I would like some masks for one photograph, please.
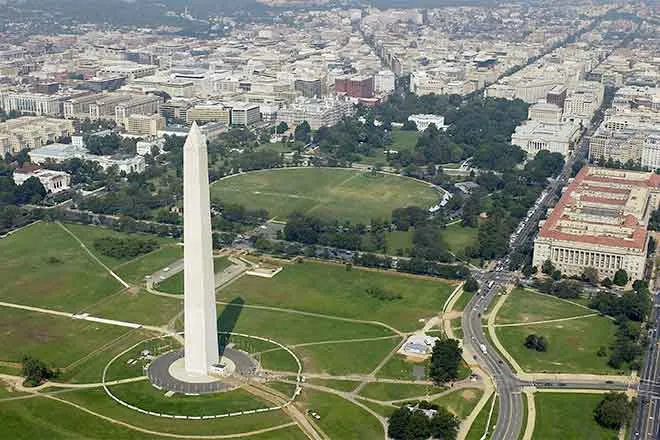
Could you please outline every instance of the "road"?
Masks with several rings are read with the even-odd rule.
[[[658,335],[658,330],[660,327],[660,314],[659,310],[660,306],[660,291],[656,291],[654,299],[654,305],[651,317],[648,322],[648,347],[640,377],[638,404],[638,409],[631,436],[632,440],[657,440],[660,436],[660,425],[659,421],[660,413],[660,351]]]

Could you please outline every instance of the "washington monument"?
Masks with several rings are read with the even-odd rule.
[[[215,292],[209,192],[207,145],[197,125],[193,123],[183,149],[184,205],[184,297],[185,343],[184,356],[186,372],[191,375],[208,375],[211,366],[219,362]]]

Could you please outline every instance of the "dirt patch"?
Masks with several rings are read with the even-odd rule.
[[[469,389],[462,391],[461,396],[466,400],[474,400],[477,396],[476,392],[473,390]]]

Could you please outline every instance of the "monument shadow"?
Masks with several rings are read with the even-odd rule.
[[[233,332],[240,315],[245,302],[241,297],[237,297],[227,304],[226,304],[222,312],[218,317],[217,323],[218,333],[218,344],[220,357],[223,356],[226,346],[230,343],[231,335],[225,334],[220,334],[223,332]]]

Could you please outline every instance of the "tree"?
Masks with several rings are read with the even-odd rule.
[[[618,430],[624,425],[630,422],[633,411],[633,404],[629,401],[627,396],[623,393],[609,393],[603,398],[594,411],[594,417],[599,424],[607,428]]]
[[[22,374],[25,378],[24,384],[27,386],[38,386],[44,381],[54,376],[54,372],[42,361],[30,356],[24,356],[22,360]]]
[[[582,278],[586,281],[594,285],[598,283],[599,279],[599,275],[597,269],[593,267],[586,267],[583,271]]]
[[[388,420],[388,437],[397,440],[403,440],[407,438],[406,436],[408,423],[410,419],[411,411],[405,406],[398,409],[392,414]]]
[[[625,286],[628,282],[628,276],[627,272],[623,269],[620,269],[615,273],[613,281],[614,283],[615,284],[619,286]]]
[[[534,334],[529,334],[526,338],[524,342],[525,347],[529,349],[533,349],[540,352],[544,352],[547,351],[547,340],[542,336],[538,336]]]
[[[464,286],[464,291],[473,293],[478,291],[479,289],[479,285],[478,281],[471,276],[466,279]]]
[[[16,194],[16,200],[17,204],[30,203],[34,204],[40,202],[48,194],[41,181],[35,176],[29,178],[21,185],[17,187]]]
[[[297,125],[294,132],[294,137],[296,141],[302,142],[306,144],[311,140],[311,127],[307,121],[303,121],[303,122]]]
[[[401,128],[401,130],[410,131],[417,131],[418,129],[417,125],[414,121],[410,120],[406,120],[403,124]]]
[[[608,288],[612,286],[613,284],[612,280],[608,277],[607,277],[603,279],[601,283],[603,286]]]
[[[544,262],[541,269],[543,273],[547,275],[551,275],[555,270],[555,268],[552,262],[548,259],[544,261]]]
[[[436,384],[441,384],[458,378],[458,367],[461,360],[462,350],[459,346],[458,341],[454,339],[450,339],[443,335],[434,345],[431,358],[429,375]]]
[[[436,409],[436,414],[430,419],[430,426],[431,434],[435,439],[451,440],[455,440],[457,436],[460,420],[445,408],[443,406]]]
[[[289,130],[289,127],[287,123],[283,121],[279,123],[276,128],[276,133],[280,134],[284,133]]]
[[[561,276],[562,276],[561,272],[558,270],[556,270],[552,272],[551,276],[554,281],[558,281],[561,280]]]

